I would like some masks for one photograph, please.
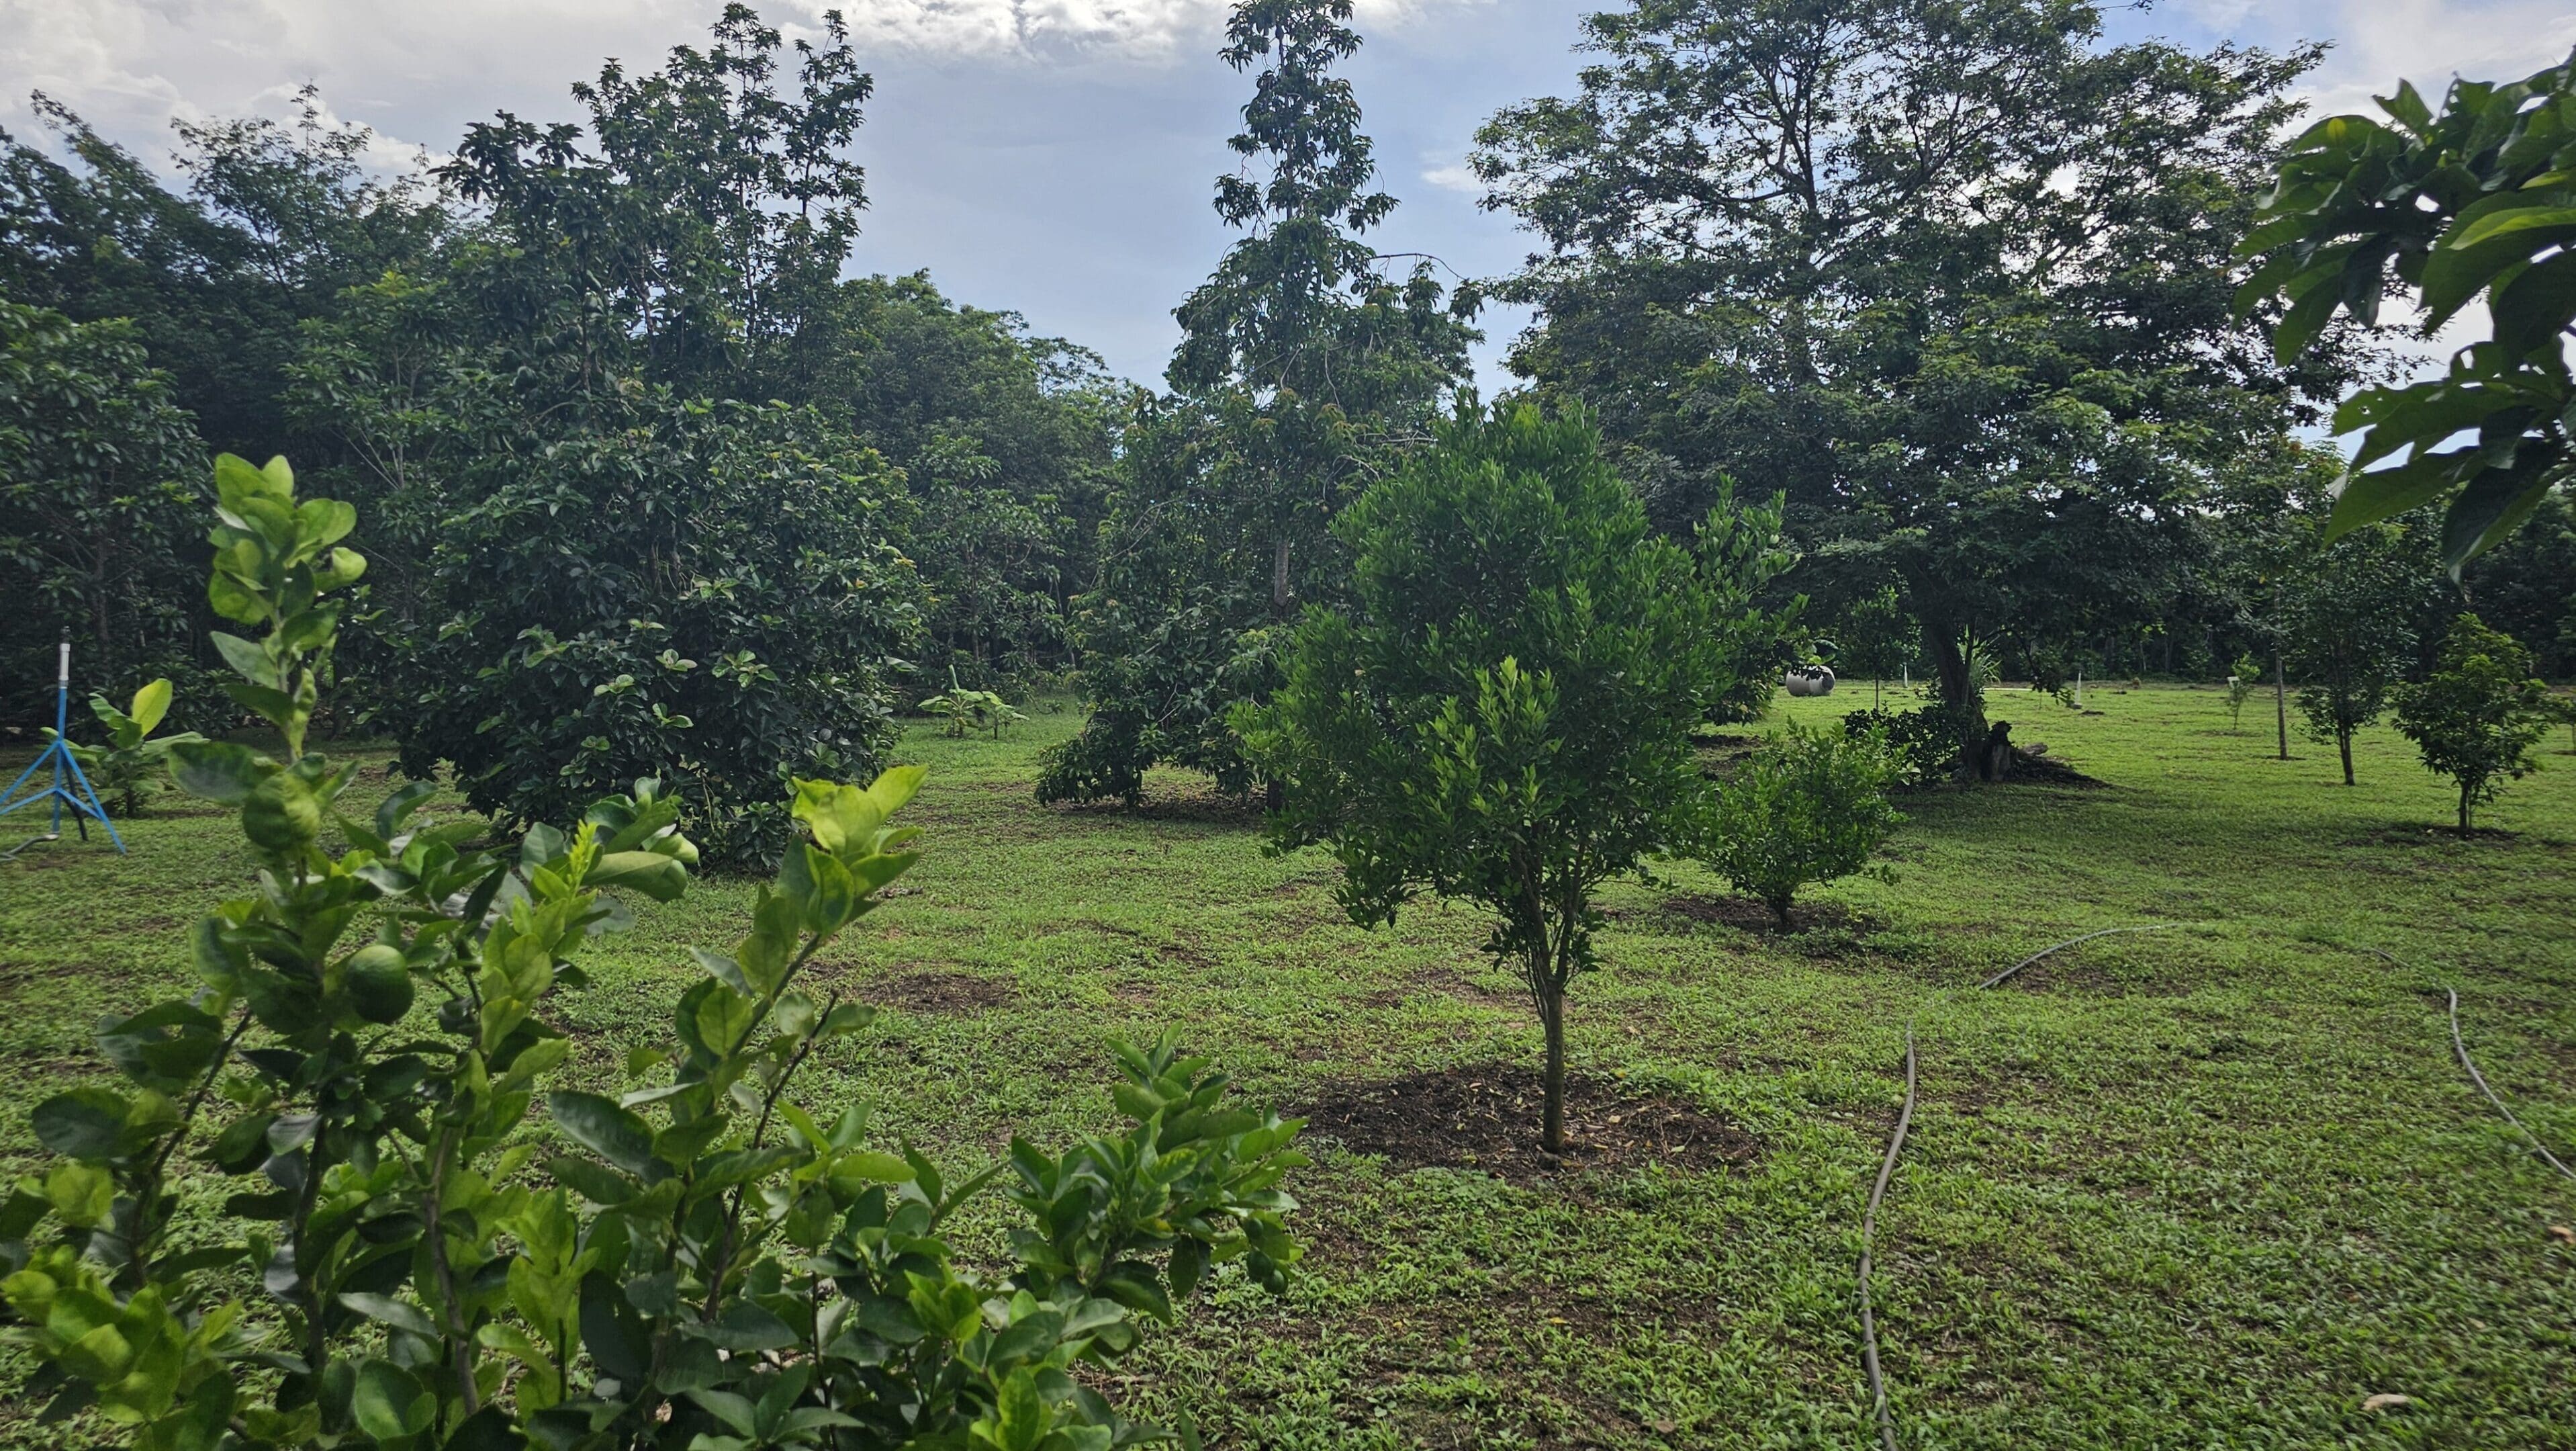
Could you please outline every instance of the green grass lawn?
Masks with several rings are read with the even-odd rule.
[[[2451,797],[2385,729],[2359,743],[2360,787],[2342,788],[2330,746],[2274,761],[2268,698],[2230,735],[2220,691],[2093,685],[2080,715],[2044,697],[1997,695],[1991,709],[2106,786],[1931,791],[1908,799],[1892,885],[1862,880],[1817,893],[1809,929],[1784,937],[1741,928],[1720,884],[1687,863],[1608,891],[1602,970],[1573,989],[1570,1051],[1589,1088],[1571,1128],[1594,1147],[1557,1171],[1492,1136],[1537,1054],[1536,1023],[1514,980],[1485,961],[1475,913],[1429,905],[1382,932],[1352,928],[1336,910],[1327,858],[1264,855],[1256,821],[1183,775],[1158,776],[1144,812],[1039,808],[1030,797],[1036,751],[1076,728],[1074,713],[1042,714],[1007,742],[907,739],[933,773],[914,811],[929,852],[892,902],[832,953],[825,976],[888,1011],[801,1094],[818,1106],[861,1096],[946,1163],[978,1163],[1018,1128],[1046,1143],[1111,1121],[1104,1039],[1176,1027],[1262,1098],[1350,1123],[1293,1182],[1311,1255],[1285,1302],[1225,1277],[1184,1323],[1122,1368],[1122,1397],[1145,1415],[1187,1408],[1216,1447],[1865,1446],[1873,1436],[1861,1377],[1853,1276],[1861,1206],[1900,1100],[1903,1026],[1921,1013],[1922,1107],[1879,1228],[1881,1329],[1902,1439],[1916,1447],[2576,1447],[2576,1243],[2576,1184],[2554,1176],[2476,1096],[2452,1060],[2437,983],[2459,988],[2466,1039],[2491,1082],[2562,1157],[2576,1142],[2576,760],[2553,735],[2545,772],[2512,786],[2470,843],[2442,837]],[[43,1095],[102,1071],[87,1025],[184,981],[184,926],[249,870],[228,818],[175,801],[129,829],[130,857],[62,843],[0,866],[0,1143],[12,1173],[32,1167],[26,1113]],[[581,1073],[610,1080],[630,1043],[659,1040],[691,944],[737,939],[750,883],[706,881],[585,960],[594,985],[560,998]],[[2192,923],[2085,944],[1991,993],[1951,992],[2039,947],[2101,926]],[[1368,1127],[1391,1113],[1456,1118],[1451,1153]],[[1866,684],[1785,708],[1810,719],[1868,702]],[[0,1411],[0,1440],[35,1441],[21,1411]],[[2364,1412],[2375,1392],[2411,1397],[2404,1409]]]

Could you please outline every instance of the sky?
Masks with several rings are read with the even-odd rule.
[[[870,205],[853,272],[929,272],[953,299],[1020,312],[1035,330],[1094,347],[1121,376],[1156,381],[1178,333],[1169,309],[1208,272],[1230,236],[1210,207],[1214,178],[1234,165],[1225,145],[1250,84],[1219,61],[1223,0],[838,0],[878,89],[856,151],[867,170]],[[536,121],[577,117],[566,87],[613,55],[633,69],[656,64],[672,45],[702,41],[718,0],[0,0],[0,126],[23,138],[37,131],[27,97],[38,89],[75,109],[107,136],[166,164],[171,119],[288,113],[297,88],[312,82],[332,115],[374,128],[388,160],[451,145],[467,123],[505,108]],[[1365,47],[1349,68],[1387,187],[1404,203],[1376,238],[1382,251],[1430,253],[1461,276],[1509,272],[1532,245],[1507,216],[1483,211],[1464,164],[1476,127],[1500,107],[1573,88],[1580,15],[1601,5],[1560,0],[1357,0]],[[2516,79],[2576,49],[2576,5],[2567,0],[2176,0],[2110,12],[2114,38],[2157,36],[2202,48],[2228,39],[2278,48],[2313,38],[2334,46],[2308,90],[2322,114],[2363,108],[2401,74],[2434,96],[2451,75]],[[1527,315],[1495,310],[1478,361],[1488,392],[1503,383],[1499,356]],[[789,34],[811,34],[828,0],[770,0],[758,8]]]

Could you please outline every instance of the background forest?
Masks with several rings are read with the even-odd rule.
[[[792,45],[743,6],[650,70],[611,65],[571,88],[575,120],[476,123],[437,164],[389,172],[308,93],[301,122],[179,123],[179,174],[163,177],[50,101],[43,135],[0,137],[1,543],[22,602],[0,625],[0,726],[26,740],[48,718],[51,645],[68,627],[107,697],[167,675],[175,726],[218,732],[241,719],[215,686],[195,529],[208,451],[292,455],[309,483],[364,510],[374,568],[347,620],[332,730],[390,736],[413,774],[450,769],[478,809],[532,822],[648,773],[678,782],[719,854],[767,855],[784,827],[767,802],[785,773],[878,762],[897,716],[939,689],[1082,690],[1094,716],[1041,774],[1042,798],[1133,797],[1157,761],[1203,768],[1236,793],[1255,783],[1226,710],[1276,688],[1283,627],[1346,596],[1350,560],[1329,524],[1463,396],[1474,317],[1489,291],[1540,309],[1509,355],[1527,400],[1591,417],[1660,531],[1688,538],[1718,511],[1765,614],[1744,645],[1769,668],[1841,652],[1846,672],[1923,678],[1973,726],[1986,681],[2316,672],[2318,599],[2365,588],[2311,547],[2341,463],[2315,440],[2336,398],[2395,369],[2371,332],[2343,319],[2285,364],[2229,299],[2245,274],[2233,251],[2292,131],[2292,90],[2318,54],[2106,43],[2088,6],[2000,6],[1965,19],[1895,0],[1783,11],[1702,1],[1595,16],[1582,92],[1496,115],[1473,161],[1489,197],[1542,244],[1522,273],[1444,290],[1435,261],[1378,250],[1392,212],[1342,63],[1360,44],[1338,6],[1282,0],[1240,8],[1223,58],[1258,81],[1215,206],[1244,236],[1175,312],[1185,334],[1160,391],[1109,377],[1094,353],[942,294],[930,276],[844,276],[867,203],[861,127],[872,85],[840,24]],[[2421,674],[2463,604],[2521,642],[2545,676],[2576,671],[2576,513],[2551,493],[2527,526],[2447,585],[2410,568],[2374,596],[2380,674]],[[2430,558],[2426,527],[2398,522],[2373,549]]]

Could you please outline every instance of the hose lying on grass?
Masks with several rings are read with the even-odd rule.
[[[1871,1291],[1875,1221],[1908,1134],[1917,1099],[1918,1058],[1913,1030],[1923,1011],[1943,1003],[1959,989],[1946,990],[1909,1019],[1906,1027],[1905,1092],[1902,1108],[1865,1208],[1858,1274],[1864,1367],[1884,1451],[1900,1451],[1880,1362]],[[2466,1050],[2459,1023],[2457,990],[2444,984],[2450,1035],[2458,1061],[2477,1090],[2522,1137],[2534,1153],[2561,1175],[2576,1181],[2576,1172],[2554,1156],[2493,1091]],[[2103,929],[2051,945],[1976,984],[1979,990],[1994,988],[2050,955],[2099,937],[2120,933],[2159,931],[2190,924],[2169,923]],[[2362,948],[2404,971],[2415,972],[2410,966],[2378,948]]]
[[[2534,1153],[2562,1176],[2576,1181],[2576,1173],[2551,1153],[2491,1088],[2466,1050],[2459,1022],[2459,998],[2456,989],[2440,983],[2446,995],[2449,1031],[2457,1060],[2477,1090],[2520,1135]],[[2410,975],[2419,971],[2380,948],[2363,948]]]
[[[1871,1292],[1872,1262],[1876,1216],[1890,1183],[1909,1130],[1917,1099],[1917,1055],[1914,1030],[1923,1010],[1919,1010],[1906,1025],[1905,1090],[1903,1104],[1875,1182],[1865,1206],[1858,1273],[1864,1366],[1880,1436],[1886,1451],[1899,1451],[1878,1349]],[[2166,923],[2101,929],[2046,947],[1977,984],[1978,991],[1995,987],[2052,954],[2094,939],[2112,934],[2160,931],[2189,924]],[[1941,1004],[1959,989],[1947,989],[1926,1008]]]

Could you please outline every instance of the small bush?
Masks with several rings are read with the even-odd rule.
[[[1937,704],[1909,712],[1872,710],[1851,712],[1843,718],[1844,732],[1850,739],[1878,738],[1896,767],[1891,785],[1910,785],[1935,781],[1951,774],[1958,762],[1967,719],[1972,712],[1964,708]]]
[[[2443,643],[2439,666],[2429,680],[2399,689],[2396,719],[2398,729],[2417,745],[2427,770],[2453,778],[2459,788],[2457,827],[2462,836],[2470,835],[2474,808],[2495,798],[2503,783],[2538,768],[2532,752],[2557,717],[2544,684],[2531,675],[2530,655],[2511,637],[2484,625],[2475,614],[2457,616]]]
[[[1909,767],[1882,734],[1811,732],[1793,726],[1743,762],[1715,794],[1701,859],[1738,889],[1762,900],[1778,925],[1786,928],[1798,889],[1861,873],[1888,876],[1888,868],[1869,868],[1869,860],[1904,819],[1886,795]]]

